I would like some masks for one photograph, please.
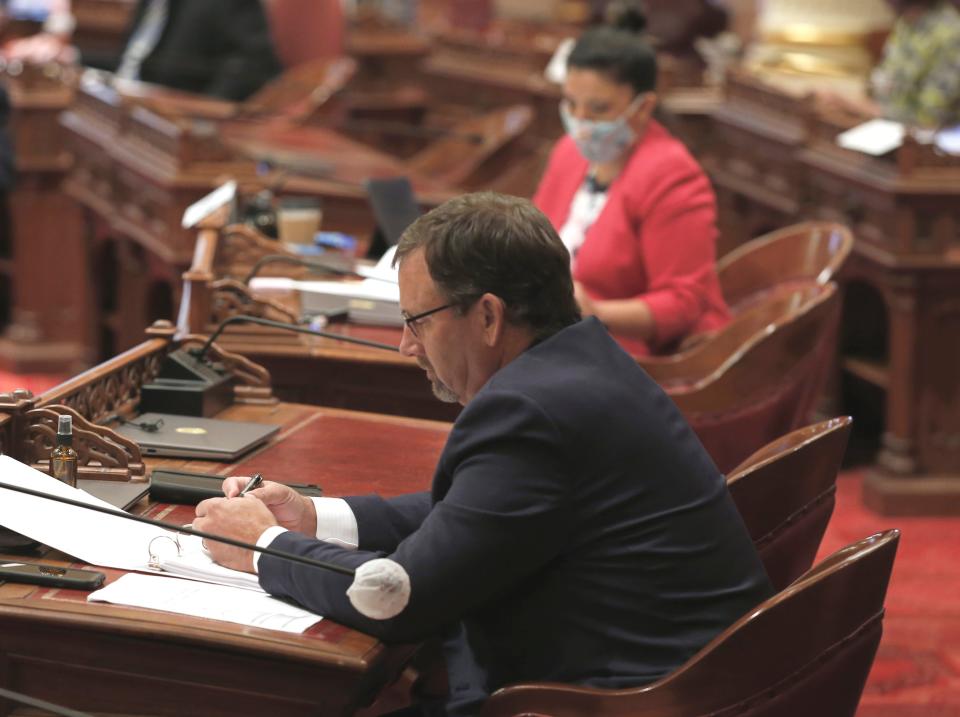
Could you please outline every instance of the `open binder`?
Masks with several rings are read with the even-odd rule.
[[[0,524],[89,564],[103,567],[142,572],[164,572],[201,581],[261,591],[256,575],[226,568],[215,563],[204,550],[199,538],[105,514],[87,510],[0,488]],[[0,456],[0,478],[4,482],[110,509],[118,513],[118,509],[80,489],[74,488],[7,456]]]

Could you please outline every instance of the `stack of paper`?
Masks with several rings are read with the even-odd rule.
[[[122,515],[109,515],[5,489],[2,484],[8,484],[107,508],[115,514],[123,512],[80,489],[73,488],[7,456],[0,456],[0,525],[20,533],[89,564],[125,570],[154,572],[154,580],[171,581],[176,579],[158,576],[150,566],[151,554],[159,558],[162,570],[192,578],[190,589],[171,584],[164,588],[163,607],[145,603],[158,588],[143,589],[143,576],[125,576],[89,598],[195,615],[209,599],[234,601],[241,608],[235,612],[221,611],[220,615],[230,614],[241,619],[205,614],[201,616],[234,621],[253,626],[268,626],[271,605],[275,615],[290,616],[294,609],[284,602],[268,597],[260,587],[256,576],[216,565],[203,549],[199,538],[125,519]],[[304,625],[299,632],[320,620],[319,616],[301,610],[302,614],[289,625]],[[255,592],[260,611],[248,610]],[[217,585],[204,585],[193,580]],[[305,616],[313,620],[308,625]]]

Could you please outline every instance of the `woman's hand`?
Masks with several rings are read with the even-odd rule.
[[[596,303],[589,296],[581,283],[574,281],[574,289],[575,299],[580,307],[581,313],[584,317],[592,316],[596,316]]]

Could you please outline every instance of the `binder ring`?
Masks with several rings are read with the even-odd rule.
[[[162,570],[161,559],[160,555],[154,551],[153,545],[156,540],[161,539],[171,540],[176,547],[178,557],[182,555],[182,550],[178,536],[162,535],[158,535],[151,539],[148,545],[149,560],[148,565],[150,569],[159,571]]]

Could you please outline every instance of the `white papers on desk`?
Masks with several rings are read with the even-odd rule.
[[[955,156],[960,156],[960,125],[949,127],[936,132],[934,142],[939,150],[945,153]]]
[[[131,573],[123,576],[106,587],[90,594],[87,601],[105,602],[178,613],[203,618],[227,621],[249,626],[300,634],[321,620],[319,616],[262,593],[230,587],[167,577]]]
[[[200,539],[120,517],[87,510],[0,488],[0,525],[20,533],[89,564],[125,570],[149,571],[150,550],[161,558],[161,564],[172,572],[189,570],[192,578],[234,585],[260,590],[256,576],[219,566],[202,550]],[[107,508],[116,513],[122,512],[107,503],[83,491],[69,486],[7,456],[0,456],[0,482]],[[178,559],[175,539],[180,541],[181,554]]]
[[[159,556],[163,571],[181,577],[228,586],[263,592],[256,575],[227,568],[215,562],[203,548],[201,539],[195,536],[179,535],[181,550],[178,556],[174,545],[168,541],[157,541],[153,549]],[[159,545],[166,542],[166,546]]]
[[[902,145],[905,134],[905,129],[902,123],[884,119],[873,119],[840,134],[836,137],[836,143],[841,147],[875,156],[880,156],[896,149]]]

